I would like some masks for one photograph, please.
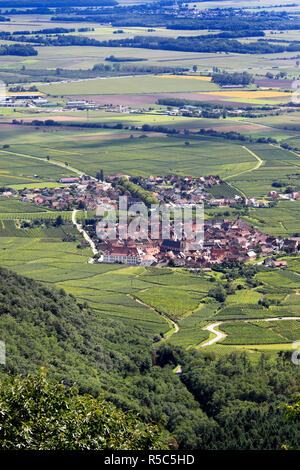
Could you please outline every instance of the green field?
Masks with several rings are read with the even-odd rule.
[[[52,96],[79,95],[94,95],[117,94],[136,94],[138,89],[139,94],[169,92],[202,92],[218,90],[219,87],[215,84],[206,81],[198,80],[176,78],[176,79],[161,77],[153,75],[141,76],[111,78],[106,78],[95,80],[84,80],[77,82],[62,84],[39,85],[39,90]]]
[[[73,174],[68,169],[60,167],[56,165],[50,164],[45,161],[38,159],[40,155],[36,155],[38,158],[33,158],[30,154],[22,153],[22,143],[19,147],[20,152],[12,151],[10,147],[6,150],[0,150],[0,186],[9,186],[19,184],[27,185],[25,184],[39,183],[47,181],[55,181],[64,176],[69,176]],[[17,134],[14,138],[18,138]]]
[[[122,172],[133,175],[166,174],[172,172],[184,175],[191,174],[198,176],[210,174],[217,174],[224,177],[231,175],[233,171],[242,172],[254,168],[257,162],[252,155],[239,144],[234,142],[226,142],[226,146],[222,139],[215,140],[207,137],[192,138],[188,147],[184,144],[187,138],[158,136],[143,138],[130,138],[130,134],[125,138],[98,139],[97,137],[86,139],[75,131],[58,130],[55,134],[55,140],[52,132],[35,132],[31,140],[32,135],[26,128],[24,140],[15,142],[13,134],[8,135],[5,141],[9,142],[10,147],[7,151],[2,153],[4,169],[9,156],[10,166],[18,166],[19,179],[25,178],[25,172],[27,167],[28,182],[32,183],[35,172],[42,178],[55,178],[69,172],[68,170],[27,157],[50,158],[63,163],[68,162],[70,166],[95,176],[99,168],[103,168],[105,174]],[[20,183],[16,178],[11,178],[13,184]],[[3,173],[3,184],[5,184],[5,177]]]
[[[32,204],[27,202],[23,202],[16,198],[6,198],[2,197],[1,199],[0,197],[0,214],[4,213],[5,214],[27,213],[26,212],[32,213],[36,213],[45,212],[45,208],[41,208]]]
[[[62,240],[67,237],[78,237],[78,233],[76,229],[70,221],[59,227],[47,227],[43,224],[35,227],[22,228],[21,223],[24,219],[24,215],[21,219],[6,219],[0,218],[0,237],[14,237],[29,238],[52,239],[58,239]]]
[[[193,293],[185,292],[187,291],[172,288],[158,287],[154,287],[150,289],[138,293],[136,297],[143,302],[154,307],[158,311],[164,313],[171,318],[177,320],[183,317],[193,310],[197,308],[203,296]]]
[[[279,201],[277,207],[266,209],[257,208],[249,210],[249,216],[244,216],[244,220],[255,226],[260,230],[275,236],[279,236],[284,237],[298,233],[300,228],[298,215],[300,206],[299,201],[295,201],[291,202],[287,201]]]
[[[108,117],[112,122],[121,121],[125,128],[120,130],[88,130],[56,129],[53,137],[53,130],[48,128],[44,130],[18,127],[1,132],[3,139],[10,147],[0,153],[5,162],[0,169],[0,174],[4,184],[25,182],[32,183],[34,174],[38,175],[41,179],[52,178],[71,173],[65,168],[60,168],[40,161],[36,162],[32,159],[25,160],[27,173],[20,163],[26,157],[36,157],[44,159],[48,155],[57,162],[66,162],[78,169],[95,175],[101,166],[106,172],[123,171],[129,174],[165,174],[171,171],[182,174],[218,174],[243,192],[248,197],[264,197],[273,189],[272,182],[277,180],[287,185],[292,183],[299,189],[300,158],[295,153],[266,144],[248,144],[244,147],[241,143],[217,138],[206,137],[154,136],[150,133],[148,137],[143,139],[138,138],[140,135],[125,127],[145,123],[180,126],[185,126],[185,118],[173,118],[157,115],[131,116],[118,118],[112,117],[111,113]],[[187,121],[196,126],[196,119]],[[186,139],[190,142],[189,147],[185,146]],[[14,172],[13,167],[18,167]]]
[[[228,336],[223,340],[223,344],[233,345],[250,344],[248,345],[257,344],[278,344],[283,343],[283,344],[297,340],[300,334],[300,322],[296,320],[287,320],[283,321],[258,322],[236,323],[226,323],[221,326],[221,328]]]
[[[256,197],[260,198],[266,196],[275,187],[272,187],[272,182],[278,180],[286,185],[291,184],[291,179],[294,179],[296,186],[299,185],[298,175],[300,172],[300,160],[299,156],[292,152],[271,145],[261,144],[254,145],[247,145],[247,148],[256,154],[264,163],[259,168],[255,170],[255,176],[249,172],[242,173],[239,175],[230,178],[230,182],[241,188],[248,197]]]

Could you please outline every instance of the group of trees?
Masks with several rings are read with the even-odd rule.
[[[245,34],[252,31],[274,30],[281,31],[293,29],[299,29],[299,18],[296,16],[289,16],[285,11],[276,13],[273,11],[268,12],[264,11],[254,13],[236,9],[226,8],[211,10],[211,9],[206,13],[202,14],[200,18],[177,18],[168,21],[167,28],[179,30],[182,29],[188,30],[192,29],[199,30],[209,29],[234,32],[239,31]]]
[[[31,45],[25,44],[14,44],[12,45],[1,45],[0,48],[0,55],[6,55],[27,56],[34,56],[38,55],[38,54],[37,50],[32,47]]]
[[[27,30],[21,31],[14,31],[10,34],[23,36],[25,35],[29,35],[36,34],[34,35],[47,34],[64,34],[74,32],[77,30],[74,28],[69,28],[57,27],[55,28],[47,28],[39,30],[31,31]]]
[[[297,150],[299,149],[297,147],[293,147],[288,144],[281,144],[275,139],[270,137],[264,138],[266,137],[253,138],[255,137],[245,135],[238,132],[233,131],[227,132],[220,132],[213,129],[202,129],[196,134],[202,135],[206,135],[216,137],[221,137],[226,139],[233,140],[245,141],[253,143],[275,143],[279,145],[283,148]]]
[[[15,36],[16,35],[11,35],[5,32],[0,35],[6,38],[6,40],[22,42],[31,43],[39,45],[52,46],[60,46],[64,47],[69,46],[82,46],[80,47],[89,46],[101,46],[100,41],[86,36],[80,36],[60,34],[53,35],[43,34],[35,34],[28,37],[27,34]]]
[[[125,191],[129,191],[129,192],[133,198],[135,198],[139,199],[143,202],[148,206],[151,206],[151,204],[157,204],[158,202],[157,198],[155,197],[151,191],[148,191],[144,189],[140,186],[130,181],[126,178],[125,177],[121,177],[118,181],[118,185],[125,193]]]
[[[105,58],[105,61],[114,62],[114,63],[125,62],[136,62],[149,60],[144,58],[130,57],[116,57],[113,55],[108,56],[110,57]]]
[[[101,181],[103,182],[104,180],[104,173],[102,168],[101,170],[97,172],[96,177],[99,183],[100,180]]]
[[[193,36],[187,37],[189,36],[173,38],[161,37],[135,36],[134,38],[114,39],[103,41],[97,41],[99,47],[127,47],[153,49],[199,52],[227,52],[247,54],[279,53],[288,50],[289,45],[271,44],[267,42],[254,42],[244,43],[240,42],[235,39],[219,38],[212,38],[208,40],[204,37],[200,36],[199,38]],[[52,44],[56,45],[60,44]]]
[[[38,88],[34,85],[27,88],[22,87],[24,86],[18,85],[17,86],[13,86],[9,88],[9,92],[33,92],[38,91]]]
[[[292,397],[293,393],[298,393],[298,387],[293,378],[293,371],[298,375],[297,367],[292,365],[290,359],[278,358],[276,365],[262,355],[257,365],[253,364],[245,354],[236,354],[218,359],[217,361],[206,359],[206,365],[203,358],[197,358],[197,354],[190,353],[195,357],[183,363],[183,370],[182,381],[193,395],[207,415],[217,423],[213,440],[210,445],[215,446],[220,442],[219,448],[230,449],[281,449],[282,445],[295,446],[299,444],[299,437],[300,428],[299,421],[294,424],[287,421],[286,413],[281,407],[281,403],[286,401],[286,396]],[[293,409],[291,416],[297,416]]]
[[[209,296],[215,298],[217,301],[222,303],[225,302],[227,295],[225,290],[223,286],[219,284],[215,287],[209,290],[208,295]]]
[[[125,58],[116,58],[112,55],[110,58],[104,59],[113,63],[113,65],[107,64],[97,64],[93,66],[92,72],[100,72],[107,71],[112,72],[116,71],[124,73],[130,72],[131,73],[148,73],[152,74],[171,73],[178,73],[185,72],[189,70],[189,68],[185,67],[154,66],[149,64],[140,66],[141,65],[132,65],[131,62],[141,62],[147,59]],[[119,64],[122,63],[122,65]]]
[[[216,83],[220,85],[249,85],[249,84],[254,82],[254,78],[253,75],[249,74],[248,72],[244,72],[240,73],[239,72],[229,73],[225,71],[218,73],[213,73],[212,76],[212,82]]]
[[[38,372],[41,366],[46,366],[50,377],[63,380],[66,385],[78,384],[80,392],[98,394],[101,390],[101,386],[111,386],[114,381],[113,377],[120,375],[124,378],[131,373],[149,370],[151,363],[150,348],[150,338],[139,329],[134,327],[131,331],[121,323],[101,318],[92,311],[85,302],[79,302],[71,295],[67,295],[64,290],[49,287],[0,268],[0,322],[1,340],[6,343],[7,360],[5,366],[0,366],[0,377],[6,374],[14,375]],[[91,376],[92,368],[95,373]]]
[[[165,98],[160,98],[157,100],[157,104],[162,105],[176,107],[181,107],[188,106],[186,105],[192,106],[210,109],[216,109],[214,108],[224,109],[225,105],[221,105],[216,103],[207,103],[202,101],[192,100],[180,98],[174,97],[176,98],[170,97],[163,97]],[[228,108],[226,105],[226,109],[230,109],[234,109],[233,108],[229,106]]]

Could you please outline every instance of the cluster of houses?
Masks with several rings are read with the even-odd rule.
[[[6,92],[2,94],[0,93],[0,97],[1,107],[20,108],[18,107],[41,108],[55,108],[61,111],[80,110],[101,110],[119,113],[134,113],[140,111],[127,106],[110,104],[100,105],[91,100],[87,100],[83,99],[79,100],[67,100],[64,105],[58,103],[47,99],[45,94],[37,91],[25,91],[19,92]]]
[[[1,107],[28,107],[37,105],[44,102],[44,97],[43,93],[36,91],[29,91],[9,92],[5,90],[1,94],[0,90],[0,99]]]
[[[114,222],[114,230],[104,239],[97,237],[97,226],[100,219],[93,217],[85,228],[95,243],[98,253],[94,260],[106,263],[124,263],[135,266],[165,265],[199,267],[208,267],[228,261],[242,261],[253,260],[260,256],[269,259],[283,250],[296,251],[300,249],[300,238],[281,239],[262,233],[240,219],[234,220],[206,220],[202,228],[204,234],[202,243],[196,246],[192,244],[186,233],[182,232],[183,237],[178,237],[178,231],[175,230],[174,221],[170,220],[170,232],[168,237],[163,237],[162,224],[160,219],[158,234],[154,238],[151,228],[149,212],[148,228],[139,240],[128,237],[120,237],[121,224],[117,217]],[[209,191],[225,183],[217,176],[212,175],[196,178],[171,174],[165,176],[131,177],[122,174],[110,175],[103,182],[103,171],[99,179],[84,175],[59,179],[55,187],[40,188],[8,189],[0,194],[5,197],[21,197],[23,201],[61,211],[76,208],[88,211],[96,211],[100,207],[105,210],[112,209],[119,210],[119,197],[126,194],[128,205],[139,201],[119,186],[119,180],[124,177],[155,196],[160,206],[172,207],[194,207],[198,203],[207,203],[211,205],[233,205],[243,200],[238,194],[230,198],[214,199]],[[195,233],[195,221],[191,221],[192,227]],[[254,202],[256,200],[250,200],[245,203]]]
[[[270,261],[270,267],[277,267],[277,262],[272,260],[273,256],[286,248],[290,248],[295,251],[300,248],[300,238],[282,239],[260,232],[238,218],[234,221],[226,220],[206,220],[204,226],[204,240],[202,245],[198,247],[190,245],[189,240],[185,239],[177,239],[173,236],[168,239],[159,238],[152,241],[150,231],[146,239],[138,241],[129,238],[122,241],[116,238],[98,244],[101,262],[110,263],[123,263],[136,266],[165,265],[209,268],[227,261],[247,261],[254,260],[260,256],[267,257]]]
[[[0,194],[3,197],[21,197],[22,202],[28,202],[51,209],[61,211],[66,210],[70,210],[74,208],[79,208],[87,210],[96,210],[99,203],[97,197],[109,200],[109,196],[111,188],[111,184],[106,182],[100,182],[87,176],[62,178],[57,181],[57,186],[53,187],[35,188],[25,188],[18,190],[10,188]]]
[[[262,200],[258,200],[255,198],[249,198],[251,199],[246,199],[245,204],[250,207],[254,207],[263,208],[269,207],[269,201]]]
[[[204,226],[204,240],[201,246],[191,248],[190,239],[177,239],[172,221],[169,239],[162,239],[161,224],[159,230],[160,237],[153,240],[149,223],[149,228],[142,241],[131,239],[121,240],[112,236],[108,237],[106,241],[98,242],[100,256],[99,260],[106,263],[123,263],[131,265],[166,265],[198,267],[208,267],[228,261],[247,261],[255,259],[260,256],[265,257],[271,257],[286,248],[296,251],[300,245],[300,239],[282,239],[265,234],[252,227],[238,218],[236,221],[224,220],[206,220]],[[129,179],[132,179],[146,190],[150,190],[159,202],[170,206],[183,207],[202,202],[220,206],[225,204],[232,205],[242,200],[237,194],[231,199],[214,200],[209,192],[213,186],[223,184],[222,180],[217,176],[212,175],[198,178],[170,174],[165,176],[130,178],[124,174],[108,175],[107,181],[117,187],[118,180],[125,176]],[[247,204],[255,204],[257,200],[248,200]],[[267,207],[267,202],[263,206],[257,201],[260,207]],[[116,222],[116,234],[118,231],[118,222]],[[101,202],[106,203],[103,197]]]
[[[87,176],[63,178],[59,179],[56,187],[49,187],[17,190],[9,189],[1,195],[7,197],[17,196],[21,197],[23,202],[32,202],[40,206],[45,206],[52,209],[60,210],[69,210],[76,207],[90,211],[96,210],[99,205],[103,206],[107,205],[117,208],[117,203],[121,193],[118,187],[118,182],[120,178],[125,177],[129,180],[136,182],[138,185],[152,193],[160,204],[168,204],[171,206],[189,207],[199,203],[205,203],[208,205],[220,207],[225,206],[232,206],[244,201],[240,195],[236,194],[229,197],[213,197],[210,191],[216,186],[225,184],[218,176],[211,175],[203,177],[194,178],[191,176],[181,176],[170,174],[163,177],[159,175],[155,177],[151,175],[147,178],[139,177],[135,178],[120,173],[107,176],[106,181],[98,181],[94,178]],[[138,202],[133,198],[128,190],[125,194],[128,198],[129,203]]]
[[[298,192],[292,191],[288,193],[281,194],[276,191],[273,190],[268,193],[268,197],[271,199],[275,200],[277,199],[294,201],[300,199],[300,193]]]
[[[204,203],[214,206],[233,206],[244,200],[239,194],[234,194],[230,197],[221,197],[217,198],[212,196],[213,187],[224,185],[224,193],[226,194],[228,187],[218,176],[212,175],[201,177],[183,176],[171,174],[164,176],[157,176],[155,177],[151,175],[147,178],[139,177],[132,178],[126,175],[119,174],[108,176],[107,180],[112,183],[116,183],[122,176],[134,181],[145,189],[152,192],[153,196],[161,203],[185,207],[192,206],[198,203]],[[221,195],[222,190],[218,191]]]

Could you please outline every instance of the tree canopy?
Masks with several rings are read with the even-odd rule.
[[[166,449],[159,427],[143,423],[132,413],[125,413],[120,410],[100,397],[95,398],[87,394],[79,395],[76,387],[66,388],[62,383],[53,383],[47,379],[45,373],[41,372],[38,376],[29,376],[25,378],[15,377],[10,377],[0,382],[0,450],[14,449],[23,450],[102,450],[107,449],[130,450],[137,450]]]

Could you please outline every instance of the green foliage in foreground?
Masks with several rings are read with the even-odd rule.
[[[119,410],[113,405],[99,398],[94,398],[88,395],[79,395],[76,388],[66,388],[61,384],[53,384],[47,380],[44,373],[40,373],[37,377],[31,376],[24,379],[17,377],[8,378],[0,383],[0,413],[1,417],[0,430],[0,449],[53,450],[102,450],[107,449],[130,450],[138,450],[165,449],[159,429],[155,426],[144,424],[132,414],[126,414]]]

